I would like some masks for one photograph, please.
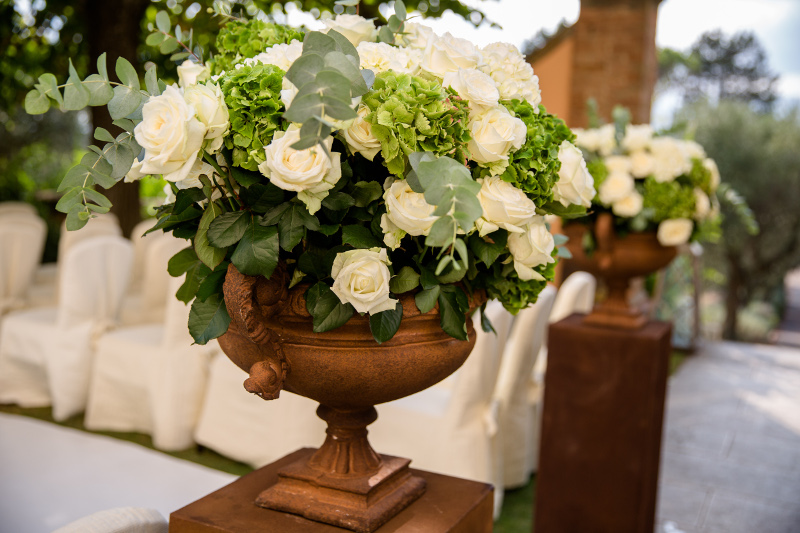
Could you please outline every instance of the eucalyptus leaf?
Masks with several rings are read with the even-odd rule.
[[[85,108],[89,103],[91,94],[87,89],[83,87],[82,82],[70,59],[69,62],[69,77],[66,83],[64,91],[63,104],[65,110],[79,110]]]
[[[115,71],[121,83],[129,87],[138,91],[140,88],[140,84],[138,74],[135,69],[128,60],[122,57],[119,57],[116,62]]]
[[[110,102],[114,95],[113,89],[108,81],[98,74],[92,74],[85,79],[82,86],[87,89],[90,95],[89,102],[89,106],[101,106],[106,105]]]
[[[33,115],[44,114],[50,109],[50,99],[44,94],[37,89],[33,89],[27,93],[24,103],[26,113]]]
[[[89,218],[86,209],[81,205],[75,205],[67,212],[67,216],[65,222],[66,229],[69,231],[77,231],[84,227],[87,223]]]
[[[39,77],[36,87],[43,94],[56,101],[59,105],[63,105],[63,99],[59,89],[57,80],[53,74],[45,73]]]
[[[157,12],[155,20],[157,28],[164,33],[170,33],[171,28],[171,24],[169,15],[166,11],[162,10]]]
[[[146,70],[145,79],[145,83],[147,90],[151,96],[157,96],[161,94],[160,86],[158,85],[157,68],[154,66]]]
[[[142,102],[142,96],[138,89],[134,89],[125,85],[118,85],[113,90],[113,96],[108,105],[108,109],[112,119],[123,119],[137,110]]]

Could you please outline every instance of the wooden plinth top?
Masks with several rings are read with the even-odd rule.
[[[280,467],[313,453],[313,449],[305,448],[288,455],[273,463],[242,477],[236,481],[170,514],[169,533],[344,533],[348,530],[308,520],[298,516],[260,508],[253,503],[260,492],[277,482],[277,471]],[[427,490],[423,496],[379,529],[376,533],[492,533],[493,489],[490,485],[413,469],[414,474],[427,480]]]

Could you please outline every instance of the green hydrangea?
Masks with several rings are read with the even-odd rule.
[[[230,116],[232,135],[225,138],[225,146],[233,151],[233,164],[252,171],[257,170],[258,165],[265,160],[264,146],[270,143],[275,133],[281,126],[283,105],[280,96],[284,71],[273,65],[256,64],[249,66],[242,66],[229,72],[220,79],[220,84]]]
[[[646,210],[651,210],[653,222],[658,223],[666,219],[681,218],[693,218],[695,211],[695,197],[692,186],[683,186],[677,181],[660,183],[651,177],[645,180],[643,194],[644,199],[643,206]]]
[[[510,263],[505,265],[495,263],[488,274],[485,283],[485,287],[489,298],[499,300],[509,312],[516,315],[521,310],[537,302],[538,296],[546,286],[548,281],[553,281],[555,273],[555,262],[533,269],[543,276],[546,280],[521,280]],[[551,254],[555,257],[557,249]]]
[[[693,159],[692,164],[692,168],[688,175],[687,174],[688,179],[693,186],[699,188],[708,195],[712,195],[711,184],[711,173],[704,165],[702,160],[698,159]]]
[[[559,148],[564,140],[572,142],[576,137],[562,120],[546,112],[544,106],[539,106],[539,112],[527,101],[514,100],[502,103],[510,112],[525,123],[527,129],[526,140],[520,149],[509,155],[509,164],[501,176],[504,181],[511,183],[526,193],[536,206],[540,207],[553,199],[552,188],[559,178],[558,174],[561,164],[558,158]],[[475,178],[487,176],[491,170],[477,166],[474,171]]]
[[[381,143],[381,153],[390,172],[399,176],[404,175],[409,154],[419,151],[431,152],[439,156],[449,156],[459,161],[466,161],[465,147],[470,137],[467,127],[468,112],[466,101],[460,98],[450,89],[443,89],[440,83],[415,76],[387,71],[377,76],[371,91],[363,100],[371,112],[364,118],[372,125],[372,132]]]
[[[256,19],[248,20],[232,19],[221,28],[216,40],[217,55],[212,58],[210,62],[212,73],[217,74],[229,70],[244,59],[254,57],[268,48],[276,44],[289,43],[293,40],[304,41],[304,32],[292,28]]]
[[[593,177],[595,190],[599,192],[600,187],[605,180],[609,176],[609,171],[602,159],[598,158],[587,161],[587,169],[590,175]],[[594,202],[599,203],[596,195]]]

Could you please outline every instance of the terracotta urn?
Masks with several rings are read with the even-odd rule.
[[[643,326],[648,320],[643,311],[629,304],[627,296],[631,279],[655,272],[669,264],[676,255],[676,247],[664,247],[659,243],[655,232],[630,233],[622,237],[615,235],[613,217],[610,213],[602,213],[597,218],[593,226],[576,222],[564,225],[563,232],[569,239],[566,245],[573,257],[568,260],[572,268],[589,272],[604,282],[608,290],[607,298],[595,306],[593,310],[584,320],[588,323],[614,327],[635,329]],[[593,231],[597,248],[588,256],[583,249],[583,238],[587,231]]]
[[[287,271],[280,266],[269,279],[244,275],[230,265],[224,285],[225,301],[232,319],[228,332],[218,340],[228,358],[250,375],[243,385],[247,390],[267,400],[275,399],[284,390],[318,401],[317,415],[328,423],[324,444],[309,459],[293,463],[280,470],[278,482],[261,493],[255,503],[266,508],[301,515],[307,518],[360,532],[372,532],[409,505],[425,491],[425,481],[409,471],[410,460],[376,453],[368,443],[366,427],[378,418],[374,405],[398,399],[418,392],[446,378],[463,364],[474,346],[475,334],[471,320],[467,321],[468,341],[455,340],[442,330],[437,308],[424,314],[418,311],[411,293],[399,295],[404,311],[400,329],[390,341],[378,344],[371,335],[368,316],[355,315],[342,327],[323,333],[313,333],[312,319],[306,309],[304,294],[308,286],[302,284],[290,289]]]

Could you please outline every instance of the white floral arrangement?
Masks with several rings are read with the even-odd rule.
[[[703,147],[694,141],[656,135],[652,126],[624,124],[607,124],[595,129],[573,129],[577,137],[576,143],[584,152],[590,173],[594,176],[597,194],[593,200],[593,214],[610,211],[615,216],[618,229],[625,231],[656,231],[659,242],[664,246],[677,246],[699,238],[705,233],[711,233],[718,222],[719,210],[717,191],[720,184],[720,174],[715,162],[707,156]]]
[[[153,174],[169,182],[169,196],[152,231],[169,231],[189,244],[169,262],[170,275],[186,277],[176,297],[192,305],[188,329],[199,344],[224,334],[230,321],[221,290],[230,264],[246,275],[270,277],[279,265],[289,271],[292,287],[301,283],[315,332],[324,332],[343,325],[355,313],[368,314],[376,342],[389,341],[398,329],[404,312],[397,295],[412,291],[419,311],[428,312],[438,305],[443,331],[465,340],[470,292],[484,291],[514,312],[532,303],[551,277],[563,238],[551,234],[543,215],[583,215],[596,192],[571,130],[542,108],[538,79],[515,46],[498,42],[482,48],[449,34],[438,35],[424,25],[407,22],[403,2],[395,0],[395,14],[379,29],[372,20],[344,13],[326,21],[324,31],[307,33],[271,22],[235,18],[216,2],[223,20],[213,55],[204,61],[202,50],[180,39],[188,33],[172,27],[167,13],[160,11],[146,43],[176,53],[178,83],[159,79],[154,67],[144,73],[144,88],[135,69],[121,57],[115,65],[119,82],[110,82],[103,55],[98,62],[98,73],[81,80],[73,68],[66,84],[60,87],[52,75],[44,75],[26,100],[28,112],[43,113],[54,102],[67,110],[106,105],[122,133],[115,136],[99,127],[94,137],[108,144],[92,150],[64,177],[58,209],[66,213],[68,230],[80,229],[91,216],[109,211],[110,203],[97,189]]]

